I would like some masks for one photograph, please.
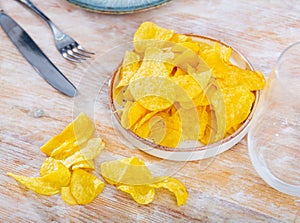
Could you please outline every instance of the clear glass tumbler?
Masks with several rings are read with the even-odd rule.
[[[248,134],[248,147],[251,160],[253,165],[260,176],[272,187],[284,193],[291,195],[300,197],[300,42],[296,42],[283,51],[278,60],[275,68],[269,78],[266,87],[263,92],[258,108],[254,115],[252,124]]]

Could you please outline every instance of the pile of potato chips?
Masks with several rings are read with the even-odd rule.
[[[265,80],[262,73],[243,69],[231,63],[231,48],[216,43],[212,45],[203,42],[195,41],[189,36],[178,34],[171,30],[165,29],[150,22],[143,22],[136,32],[133,40],[134,50],[126,52],[122,64],[116,73],[113,85],[113,99],[123,127],[132,131],[137,135],[163,146],[174,148],[186,140],[195,140],[207,145],[220,140],[236,131],[247,118],[252,108],[255,97],[254,92],[261,89],[265,86]]]
[[[88,171],[94,170],[94,158],[96,158],[104,148],[105,144],[100,138],[92,138],[94,133],[94,126],[92,121],[83,113],[82,113],[58,135],[49,140],[46,144],[41,147],[41,151],[45,153],[49,157],[45,160],[40,169],[40,177],[29,177],[7,173],[8,175],[13,177],[20,183],[39,194],[50,195],[61,193],[62,199],[67,203],[72,205],[79,204],[86,204],[91,202],[100,194],[104,187],[104,183]]]
[[[46,144],[41,147],[41,151],[45,153],[48,157],[41,166],[40,171],[40,177],[30,177],[8,173],[6,174],[13,177],[20,183],[29,189],[39,194],[46,195],[52,195],[61,193],[62,200],[71,205],[82,204],[87,204],[91,202],[101,193],[104,188],[104,183],[88,171],[95,170],[94,160],[105,147],[105,143],[99,138],[93,138],[94,130],[94,126],[91,120],[83,113],[82,113],[59,134],[50,139]],[[175,194],[178,205],[185,205],[188,194],[183,184],[178,179],[167,177],[153,177],[149,169],[145,166],[144,162],[135,157],[105,162],[101,163],[101,176],[109,183],[115,185],[120,190],[130,194],[137,203],[142,204],[148,204],[154,200],[155,192],[155,188],[164,188]]]

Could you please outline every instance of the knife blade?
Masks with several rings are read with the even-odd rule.
[[[27,61],[30,63],[43,79],[44,79],[53,87],[62,93],[68,96],[72,97],[77,94],[77,89],[61,72],[50,60],[43,52],[34,41],[26,32],[23,28],[19,25],[9,16],[2,10],[0,10],[0,24],[4,31],[13,43],[18,49]]]

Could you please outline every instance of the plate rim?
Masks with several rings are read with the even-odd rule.
[[[106,14],[127,14],[141,12],[156,8],[164,5],[173,0],[159,0],[153,1],[153,3],[146,4],[139,6],[132,6],[127,8],[123,7],[118,7],[114,8],[102,6],[96,6],[82,3],[77,0],[68,0],[66,1],[80,8],[84,9],[88,11],[101,13]]]

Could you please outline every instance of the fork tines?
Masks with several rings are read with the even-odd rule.
[[[80,62],[84,60],[86,60],[86,58],[91,58],[90,54],[91,55],[94,55],[94,53],[90,52],[85,49],[80,45],[77,43],[73,43],[66,47],[62,48],[61,51],[62,56],[67,59],[73,62]]]

